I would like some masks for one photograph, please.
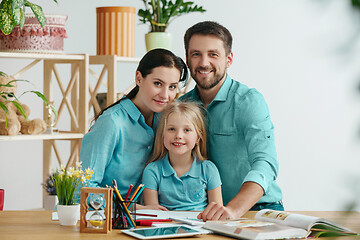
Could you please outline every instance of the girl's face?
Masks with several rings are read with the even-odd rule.
[[[177,87],[180,77],[180,72],[177,68],[173,67],[161,67],[163,66],[154,68],[152,72],[145,77],[138,71],[136,74],[136,82],[139,87],[139,91],[134,100],[135,105],[139,108],[142,113],[162,112],[167,105],[174,100],[177,92]]]
[[[182,114],[175,112],[177,113],[172,113],[168,116],[167,121],[164,132],[164,144],[165,148],[169,151],[170,156],[175,155],[181,156],[188,155],[190,156],[192,151],[197,143],[199,142],[199,138],[194,126],[192,122],[190,121]]]

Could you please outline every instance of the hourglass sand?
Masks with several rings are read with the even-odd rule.
[[[81,188],[80,207],[80,232],[85,233],[106,233],[112,230],[112,220],[111,216],[112,208],[112,198],[113,190],[110,188],[97,188],[84,187]],[[89,211],[88,199],[90,194],[94,194],[90,198],[90,204],[95,210],[87,221],[86,216]],[[99,211],[103,205],[104,207],[104,216]]]

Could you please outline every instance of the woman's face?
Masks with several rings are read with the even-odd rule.
[[[152,72],[145,77],[138,71],[136,74],[136,82],[139,87],[139,91],[134,100],[135,104],[143,114],[150,112],[162,112],[167,105],[174,100],[177,92],[177,87],[180,77],[180,72],[177,68],[173,67],[161,67],[163,66],[154,68]]]

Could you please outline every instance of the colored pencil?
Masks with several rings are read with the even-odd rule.
[[[130,209],[133,203],[137,201],[137,200],[141,194],[145,187],[144,185],[143,185],[138,192],[133,200],[134,201],[130,201],[130,205],[127,207]]]
[[[131,191],[133,187],[133,184],[130,184],[128,191],[125,198],[125,201],[127,201]]]
[[[136,227],[136,224],[132,218],[128,209],[126,206],[124,201],[122,197],[117,188],[116,180],[113,180],[114,186],[114,190],[117,196],[120,201],[120,203],[122,206],[124,210],[126,215],[129,219],[130,220],[130,224],[134,226],[132,227]]]
[[[127,207],[129,207],[131,201],[133,201],[141,187],[145,185],[141,184],[140,184],[135,191],[127,204]]]
[[[158,217],[158,215],[152,214],[147,214],[139,213],[131,212],[130,214],[134,215],[143,216],[154,217]]]

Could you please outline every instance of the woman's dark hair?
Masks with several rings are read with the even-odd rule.
[[[151,74],[154,68],[159,67],[170,67],[168,68],[174,67],[178,69],[181,73],[179,82],[184,82],[185,86],[188,78],[188,74],[187,67],[184,61],[179,57],[174,54],[170,51],[165,49],[158,48],[150,51],[146,53],[140,61],[136,71],[140,72],[144,78],[149,74]],[[123,100],[127,98],[128,99],[133,99],[137,94],[139,90],[139,86],[135,86],[126,96],[109,106],[104,109],[94,118],[95,122],[101,114],[105,111],[110,108],[119,103]]]

